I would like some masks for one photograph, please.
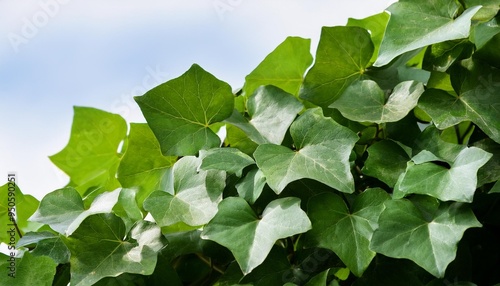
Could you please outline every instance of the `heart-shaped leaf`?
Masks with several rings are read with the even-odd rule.
[[[144,202],[144,209],[150,212],[157,223],[161,226],[169,226],[181,222],[191,226],[199,226],[208,223],[214,216],[217,212],[217,205],[222,199],[222,192],[225,186],[225,173],[217,170],[210,170],[206,171],[198,169],[201,164],[201,159],[190,156],[184,157],[175,163],[167,189],[153,192]]]
[[[300,199],[289,197],[275,200],[269,203],[259,219],[252,209],[244,199],[235,197],[229,197],[222,201],[219,206],[219,210],[213,219],[204,229],[202,234],[202,238],[212,240],[226,247],[232,252],[245,275],[249,273],[264,261],[276,240],[288,237],[297,234],[305,232],[311,229],[311,224],[306,214],[300,207]]]
[[[194,64],[189,70],[179,77],[162,84],[152,89],[142,96],[135,97],[149,125],[159,142],[163,155],[173,155],[184,156],[197,154],[199,150],[212,148],[220,146],[220,139],[209,127],[213,124],[223,120],[230,116],[234,107],[234,100],[231,88],[227,83],[219,80],[199,66]]]
[[[352,193],[354,189],[353,177],[350,171],[349,158],[353,147],[358,138],[354,132],[336,123],[333,119],[324,117],[320,108],[306,110],[291,126],[290,131],[297,150],[292,150],[282,145],[264,144],[259,146],[255,152],[254,156],[258,166],[265,175],[268,184],[278,195],[290,182],[305,178],[314,179],[340,191],[348,193]]]
[[[323,27],[321,33],[320,41],[317,49],[315,62],[313,66],[307,73],[302,87],[300,91],[300,98],[307,100],[317,105],[323,106],[327,106],[340,96],[349,85],[362,77],[369,63],[374,51],[374,47],[369,34],[365,29],[358,27],[342,27]]]
[[[378,226],[377,222],[380,214],[384,208],[384,202],[390,199],[389,195],[381,189],[368,189],[356,198],[350,210],[340,196],[330,193],[326,193],[315,196],[310,199],[308,205],[308,215],[312,223],[312,230],[306,234],[306,238],[311,245],[319,247],[327,248],[335,252],[351,271],[357,276],[361,276],[367,268],[374,257],[376,253],[369,249],[369,245],[374,231]]]
[[[468,206],[460,203],[439,203],[434,199],[430,198],[419,203],[424,206],[424,210],[417,208],[412,202],[405,199],[401,200],[390,200],[385,203],[386,207],[380,216],[378,229],[374,232],[370,246],[372,250],[387,256],[398,258],[406,258],[413,261],[436,277],[443,277],[447,266],[456,256],[457,245],[464,233],[468,228],[481,226]]]
[[[384,92],[376,82],[370,80],[358,81],[349,86],[334,103],[328,107],[335,108],[341,112],[343,116],[351,120],[362,122],[368,122],[381,123],[398,121],[405,117],[417,104],[419,97],[424,91],[423,84],[413,81],[407,81],[398,83],[387,100]]]

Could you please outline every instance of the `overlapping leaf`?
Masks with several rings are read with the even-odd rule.
[[[398,258],[406,258],[413,261],[436,277],[443,277],[447,266],[456,256],[457,245],[464,233],[468,228],[481,226],[468,206],[460,203],[440,203],[434,199],[430,199],[420,201],[420,209],[409,200],[390,200],[385,203],[386,207],[380,216],[378,229],[374,233],[370,245],[372,250],[387,256]]]
[[[10,182],[0,187],[0,219],[4,224],[4,229],[6,230],[0,232],[0,242],[4,242],[8,245],[14,246],[19,236],[16,227],[21,231],[21,235],[30,231],[35,231],[40,228],[41,224],[34,222],[28,221],[29,217],[34,213],[39,205],[38,200],[32,196],[23,194],[16,182]],[[14,233],[14,237],[10,235]],[[13,192],[9,191],[13,189]]]
[[[62,240],[60,236],[50,232],[45,231],[41,232],[30,232],[23,236],[17,243],[16,247],[21,247],[23,246],[28,247],[31,245],[36,245],[36,246],[31,253],[36,256],[47,256],[53,259],[56,263],[60,264],[64,264],[69,262],[70,254],[69,250]]]
[[[269,203],[259,219],[252,209],[244,199],[235,197],[230,197],[222,201],[219,206],[219,211],[204,229],[202,234],[202,238],[212,240],[228,248],[234,255],[244,274],[248,274],[265,260],[276,240],[308,231],[312,226],[306,214],[300,207],[300,199],[289,197],[275,200]]]
[[[188,71],[179,77],[162,84],[152,89],[142,96],[135,98],[141,109],[149,125],[159,142],[163,155],[195,155],[199,150],[212,148],[220,146],[220,139],[209,127],[214,123],[222,121],[231,115],[234,105],[233,95],[230,86],[226,83],[219,80],[194,63]]]
[[[323,27],[317,51],[314,65],[307,73],[302,87],[300,91],[300,97],[317,105],[323,106],[327,106],[333,102],[337,97],[341,95],[348,86],[355,81],[361,78],[370,61],[374,51],[374,47],[369,34],[365,29],[358,27],[342,27]]]
[[[130,135],[129,133],[127,148],[117,171],[117,177],[123,188],[133,188],[138,190],[137,197],[138,204],[141,206],[146,197],[154,190],[163,189],[165,186],[165,182],[168,171],[173,165],[177,158],[173,156],[163,156],[161,152],[161,147],[148,125],[143,123],[131,123],[130,128]]]
[[[281,144],[288,128],[300,111],[302,110],[303,106],[294,96],[274,86],[264,86],[257,89],[255,93],[249,97],[247,104],[248,113],[251,119],[249,120],[235,110],[232,116],[225,121],[239,128],[246,133],[247,136],[257,144],[271,143],[276,144]]]
[[[361,122],[368,122],[381,123],[398,121],[405,117],[417,104],[419,97],[424,91],[423,84],[413,81],[407,81],[398,83],[387,100],[385,93],[378,85],[375,81],[370,80],[356,81],[346,89],[334,103],[329,106],[331,108],[336,108],[348,119]]]
[[[215,148],[207,151],[200,151],[200,157],[202,157],[202,163],[200,167],[203,170],[218,170],[227,172],[232,174],[236,174],[236,176],[241,177],[243,169],[250,165],[255,164],[254,160],[246,154],[235,148]]]
[[[245,177],[244,177],[236,184],[236,188],[239,195],[241,197],[248,201],[251,204],[255,203],[255,202],[259,197],[262,192],[264,187],[266,183],[266,179],[264,175],[260,169],[254,168],[247,173]]]
[[[410,159],[411,154],[408,153],[409,150],[396,142],[388,140],[384,140],[373,144],[367,150],[369,155],[362,170],[364,174],[374,177],[382,181],[392,188],[395,185],[399,177],[406,169],[407,163]]]
[[[28,252],[25,252],[22,258],[14,258],[16,261],[12,270],[10,264],[11,257],[0,252],[0,275],[2,275],[2,279],[0,279],[0,286],[25,285],[30,285],[51,286],[52,285],[53,278],[56,273],[56,268],[57,264],[50,258],[46,256],[35,256]],[[14,277],[8,275],[13,272]]]
[[[356,134],[347,128],[340,125],[330,118],[325,118],[319,108],[306,110],[291,126],[290,131],[297,150],[292,150],[284,146],[269,144],[260,145],[254,154],[257,164],[264,174],[268,184],[278,195],[290,182],[304,178],[314,179],[340,191],[348,193],[353,193],[354,184],[349,165],[349,157],[356,141],[358,140]]]
[[[206,171],[198,169],[201,164],[201,159],[190,156],[181,158],[173,167],[170,182],[165,190],[153,192],[144,202],[144,206],[145,210],[149,211],[159,226],[168,226],[179,223],[184,223],[191,226],[199,226],[208,223],[214,216],[217,212],[218,203],[222,200],[222,192],[225,186],[225,173],[217,170],[210,170]]]
[[[369,249],[369,245],[374,231],[377,227],[378,218],[384,207],[383,203],[391,198],[386,192],[380,189],[368,189],[356,198],[350,210],[340,196],[330,193],[321,194],[310,199],[308,205],[308,215],[311,220],[313,229],[306,234],[306,239],[315,246],[326,248],[330,249],[335,252],[351,271],[357,276],[361,276],[367,268],[374,257],[376,253]]]
[[[244,94],[250,96],[260,85],[272,85],[278,87],[291,94],[296,95],[302,83],[304,73],[311,64],[313,59],[310,53],[310,40],[297,37],[289,37],[283,42],[264,59],[245,79],[245,84],[243,88]]]
[[[123,273],[135,273],[145,275],[153,274],[157,259],[157,253],[166,243],[162,237],[160,228],[154,224],[143,221],[137,224],[127,236],[125,225],[120,218],[112,214],[96,214],[86,218],[72,235],[67,238],[67,243],[71,253],[71,284],[78,286],[92,285],[104,277],[115,277]]]
[[[75,187],[82,195],[91,187],[103,187],[107,190],[112,190],[120,186],[115,176],[119,163],[118,147],[125,137],[127,130],[126,122],[121,116],[93,108],[81,107],[74,107],[74,116],[70,139],[66,147],[55,155],[50,156],[51,161],[68,175],[71,180],[70,185]]]
[[[459,9],[458,3],[453,0],[432,0],[423,2],[418,0],[405,0],[393,4],[387,9],[391,14],[380,49],[378,57],[374,65],[379,66],[385,65],[398,56],[406,52],[418,49],[433,44],[450,40],[467,38],[469,34],[471,23],[471,19],[481,6],[475,6],[468,9],[455,19]]]
[[[85,209],[81,196],[73,187],[66,187],[65,188],[54,191],[46,195],[42,200],[39,207],[36,211],[30,218],[31,221],[43,223],[48,225],[54,230],[64,235],[70,235],[76,230],[85,218],[93,214],[106,213],[110,212],[118,200],[120,189],[110,192],[103,193],[97,196],[93,201],[89,209]]]

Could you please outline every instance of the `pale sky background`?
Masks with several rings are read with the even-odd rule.
[[[62,150],[69,140],[74,105],[93,107],[120,114],[129,122],[145,122],[132,96],[143,94],[154,86],[181,75],[195,62],[235,89],[242,86],[245,77],[279,44],[289,35],[313,39],[311,51],[314,56],[322,26],[346,25],[348,17],[362,18],[381,12],[395,1],[377,0],[354,0],[350,1],[330,0],[207,0],[189,1],[73,0],[0,0],[0,185],[6,184],[8,171],[16,172],[21,190],[40,199],[46,194],[65,185],[69,178],[54,166],[47,157]]]

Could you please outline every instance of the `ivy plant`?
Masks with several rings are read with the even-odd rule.
[[[492,285],[500,282],[500,245],[498,241],[500,222],[500,28],[500,1],[400,0],[383,12],[364,19],[350,19],[346,26],[323,27],[315,58],[310,52],[310,40],[289,36],[246,77],[244,86],[236,90],[195,63],[188,71],[134,98],[148,123],[127,123],[118,115],[88,107],[76,107],[68,146],[49,159],[70,177],[70,183],[46,195],[40,202],[8,184],[0,187],[0,216],[4,222],[15,222],[15,252],[0,254],[0,285],[240,285],[452,285]],[[14,191],[17,201],[15,217],[7,201]],[[11,233],[2,231],[0,240],[8,244]],[[13,258],[15,279],[10,274]]]

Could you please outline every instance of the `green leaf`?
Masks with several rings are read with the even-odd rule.
[[[57,264],[50,258],[45,256],[35,256],[28,252],[25,251],[22,258],[11,258],[11,256],[7,256],[0,252],[0,274],[2,278],[0,281],[0,286],[25,285],[50,286],[56,273],[56,268]],[[12,272],[10,268],[12,265],[12,259],[15,260]],[[14,277],[10,276],[9,273],[13,273]]]
[[[462,61],[462,66],[458,66],[451,72],[451,80],[458,95],[457,97],[444,91],[436,89],[428,89],[420,98],[418,106],[431,116],[437,128],[444,129],[464,121],[472,121],[489,136],[498,143],[500,143],[500,107],[500,97],[496,95],[500,92],[500,72],[496,69],[480,63],[468,60]]]
[[[36,256],[47,256],[51,258],[58,264],[62,264],[69,263],[70,254],[69,250],[62,240],[60,236],[50,232],[45,231],[41,232],[30,232],[23,236],[17,243],[16,247],[29,246],[35,244],[36,246],[31,253]]]
[[[475,147],[470,147],[462,150],[450,165],[450,168],[436,164],[432,161],[446,161],[427,151],[423,151],[412,158],[412,162],[408,162],[406,172],[400,176],[395,186],[393,194],[395,198],[401,198],[406,195],[411,194],[424,194],[429,195],[444,201],[472,202],[477,184],[477,173],[479,168],[485,164],[491,158],[491,154]]]
[[[0,242],[3,242],[10,246],[15,246],[19,235],[16,228],[16,224],[22,236],[26,232],[38,230],[41,226],[40,223],[28,221],[29,217],[35,212],[39,204],[38,200],[32,196],[23,194],[19,188],[16,181],[11,181],[0,187],[0,220],[3,224],[3,228],[0,232]],[[12,179],[16,177],[8,177]]]
[[[475,26],[472,34],[471,35],[471,40],[476,46],[478,50],[484,46],[495,36],[500,33],[500,26],[497,18],[494,18],[489,21],[485,23],[481,23]],[[493,1],[499,1],[495,0]]]
[[[72,185],[83,195],[89,187],[103,187],[107,190],[113,190],[120,186],[115,176],[119,164],[120,158],[117,152],[119,144],[124,140],[127,130],[127,126],[125,121],[121,116],[92,108],[74,106],[74,115],[70,139],[65,148],[55,155],[50,156],[50,160],[70,177]]]
[[[231,174],[236,174],[236,176],[241,177],[244,168],[250,165],[255,164],[254,160],[249,156],[239,150],[235,148],[215,148],[207,151],[200,151],[200,157],[204,159],[202,159],[202,163],[200,167],[203,170],[217,170],[224,171]]]
[[[144,202],[144,206],[145,210],[149,211],[160,227],[169,226],[181,222],[191,226],[198,226],[206,224],[214,217],[217,212],[217,205],[222,199],[222,192],[225,186],[225,173],[220,171],[213,170],[203,171],[198,169],[201,163],[201,159],[190,156],[181,158],[173,167],[171,178],[171,182],[166,190],[153,192]]]
[[[104,277],[115,277],[123,273],[133,273],[145,275],[153,274],[157,259],[157,253],[165,244],[160,228],[154,224],[143,221],[139,223],[126,236],[125,225],[120,218],[112,214],[98,214],[87,217],[73,234],[67,238],[67,245],[71,252],[71,284],[78,286],[92,285]]]
[[[331,108],[336,108],[348,119],[361,122],[368,122],[381,123],[398,121],[405,117],[417,104],[419,97],[424,91],[423,84],[413,81],[407,81],[399,83],[394,89],[390,96],[386,100],[386,95],[376,82],[369,80],[363,80],[352,84],[346,89],[334,103],[329,106]]]
[[[143,219],[143,214],[136,201],[136,197],[138,190],[134,189],[121,189],[117,202],[111,211],[123,219],[128,229],[137,221]]]
[[[209,127],[213,124],[222,121],[231,115],[234,107],[234,98],[229,85],[219,80],[194,63],[189,70],[179,77],[162,84],[152,89],[142,96],[134,97],[148,123],[160,144],[163,155],[176,155],[180,156],[195,155],[199,150],[212,148],[220,146],[220,139]]]
[[[391,140],[384,140],[375,143],[368,148],[367,151],[369,155],[362,170],[363,174],[374,177],[382,181],[391,187],[394,187],[400,175],[405,172],[407,163],[410,159],[411,153],[408,152],[407,147]]]
[[[274,86],[264,86],[257,89],[254,94],[250,96],[247,103],[248,113],[252,119],[248,120],[235,110],[232,116],[225,121],[239,128],[246,133],[249,138],[258,144],[270,143],[277,144],[281,144],[288,128],[299,112],[303,109],[303,105],[292,95]]]
[[[310,50],[310,39],[305,39],[298,37],[287,37],[287,39],[283,42],[262,61],[250,74],[245,77],[245,84],[243,88],[244,94],[248,96],[252,94],[260,85],[272,85],[278,87],[291,94],[297,95],[302,82],[305,71],[311,64],[313,60]]]
[[[369,249],[369,245],[374,231],[378,226],[377,222],[380,214],[384,208],[384,202],[391,198],[383,189],[369,189],[357,196],[350,210],[341,197],[332,193],[324,193],[313,197],[309,200],[308,207],[308,215],[312,223],[312,230],[306,234],[306,239],[314,246],[326,248],[334,251],[350,270],[357,276],[361,276],[367,268],[374,257],[376,253]]]
[[[136,196],[138,204],[142,207],[142,203],[152,191],[165,188],[165,177],[177,158],[172,156],[163,156],[161,152],[161,147],[148,125],[143,123],[130,123],[130,133],[128,137],[128,145],[124,155],[120,163],[117,173],[117,177],[123,188],[133,188],[138,190]]]
[[[386,12],[382,12],[363,19],[359,19],[349,18],[346,26],[355,26],[363,28],[369,31],[374,46],[374,50],[371,60],[370,58],[370,63],[376,62],[375,61],[379,52],[380,45],[382,41],[387,24],[389,20],[390,15]]]
[[[500,9],[500,1],[498,0],[463,0],[462,4],[463,3],[464,3],[466,8],[482,5],[482,7],[474,17],[473,20],[482,21],[486,21],[490,19],[496,15]]]
[[[47,194],[42,200],[39,207],[36,211],[30,218],[31,221],[43,223],[48,225],[54,230],[64,235],[71,235],[77,229],[84,219],[93,214],[105,213],[109,213],[118,200],[120,190],[118,189],[112,192],[107,192],[97,196],[92,203],[89,209],[85,209],[83,203],[82,199],[78,191],[71,187],[66,187]]]
[[[340,125],[331,119],[324,117],[320,108],[306,110],[291,126],[290,132],[296,147],[296,151],[280,145],[264,144],[259,146],[255,152],[254,156],[258,166],[265,175],[268,185],[278,194],[285,188],[288,183],[304,178],[314,179],[342,192],[350,193],[354,191],[353,177],[350,171],[349,158],[355,143],[358,139],[354,132]]]
[[[500,144],[496,143],[490,139],[485,139],[474,143],[474,146],[482,149],[483,150],[492,154],[492,156],[490,160],[478,170],[478,187],[482,186],[482,185],[500,180]]]
[[[423,2],[416,0],[406,0],[392,4],[387,10],[391,14],[386,30],[384,38],[381,44],[380,50],[375,66],[382,66],[387,64],[395,58],[403,53],[421,48],[433,44],[450,40],[460,39],[468,37],[471,23],[471,19],[481,6],[470,7],[455,19],[459,9],[459,5],[453,0],[431,0]]]
[[[245,275],[249,273],[264,261],[276,240],[288,237],[297,234],[305,232],[311,229],[311,224],[307,216],[304,211],[300,209],[300,200],[292,197],[284,198],[275,200],[268,204],[260,219],[257,216],[245,200],[241,198],[233,197],[228,197],[219,204],[219,210],[215,216],[204,229],[202,234],[202,238],[212,240],[226,247],[232,252]]]
[[[236,188],[239,195],[241,197],[251,204],[254,204],[261,194],[266,183],[266,179],[264,175],[261,170],[257,168],[253,168],[236,184]]]
[[[369,34],[365,29],[358,27],[342,27],[323,27],[321,33],[320,41],[317,50],[315,63],[306,75],[303,85],[300,91],[300,98],[307,100],[317,105],[323,106],[327,106],[338,98],[350,84],[363,77],[363,74],[369,63],[374,51],[374,47]]]
[[[423,203],[428,210],[424,212],[408,200],[392,200],[385,203],[386,207],[379,217],[379,228],[374,232],[370,246],[372,250],[387,256],[397,258],[408,258],[432,274],[437,277],[443,277],[447,266],[456,257],[457,245],[466,229],[481,226],[468,206],[460,203],[438,203],[431,199]]]

